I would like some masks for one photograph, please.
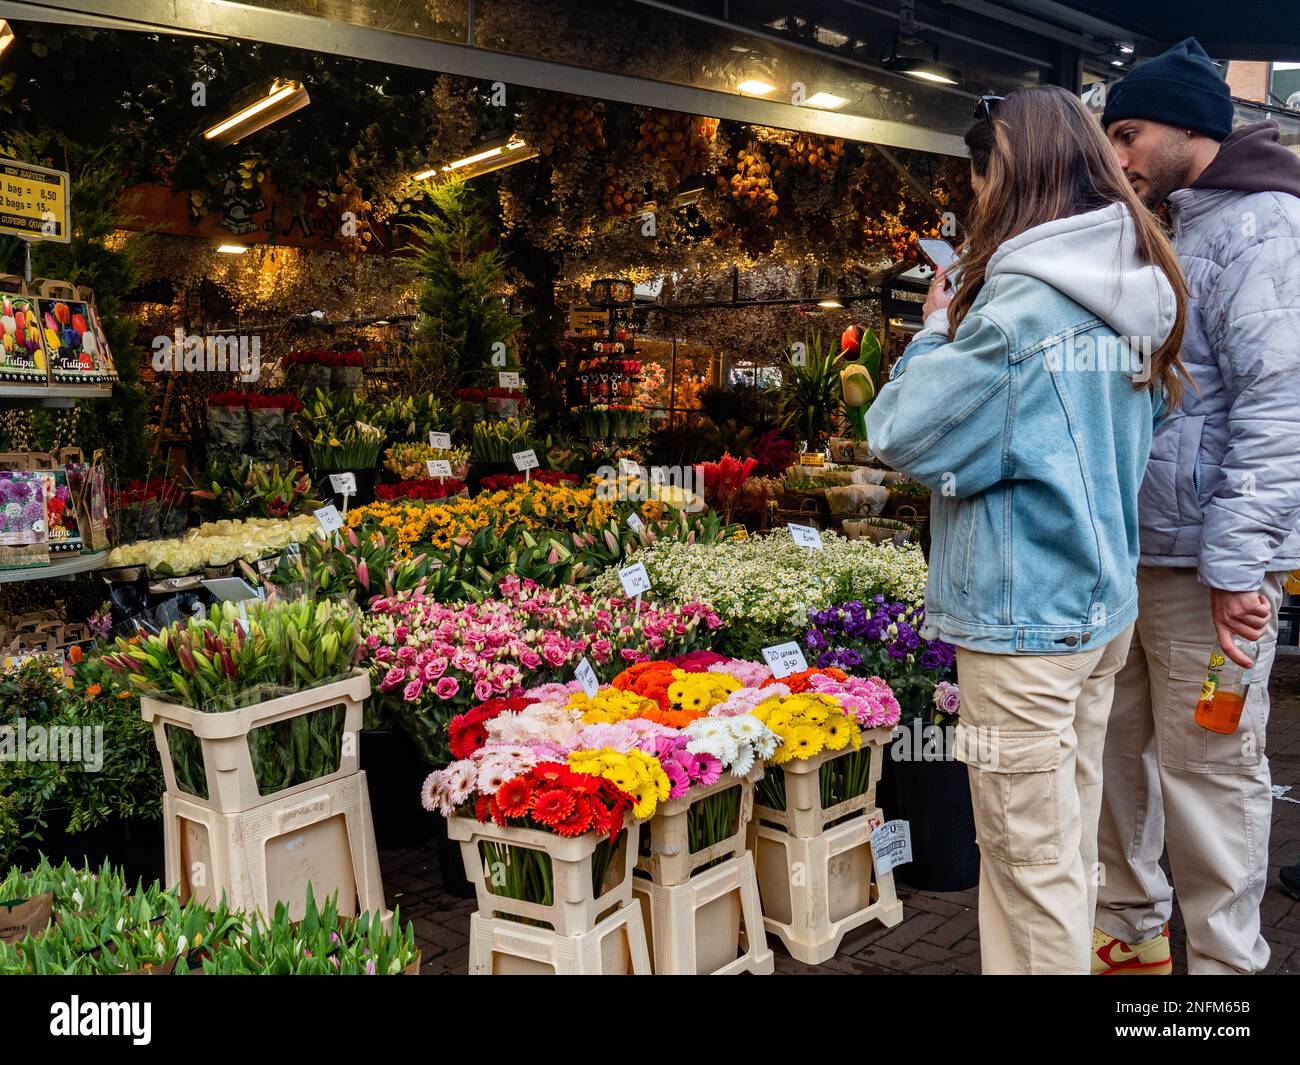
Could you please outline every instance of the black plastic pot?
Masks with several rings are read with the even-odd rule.
[[[464,866],[460,842],[449,839],[446,819],[439,815],[434,815],[434,836],[439,857],[441,876],[444,892],[459,898],[474,898],[476,894],[475,888],[465,875]]]
[[[399,850],[417,846],[428,841],[435,831],[434,823],[442,820],[440,815],[424,810],[419,800],[420,786],[430,771],[421,758],[413,742],[401,730],[367,730],[360,733],[360,765],[366,774],[377,845],[380,850]]]
[[[912,760],[886,760],[881,783],[882,789],[888,776],[889,802],[894,806],[882,805],[882,809],[890,819],[906,819],[910,824],[913,861],[897,867],[897,878],[916,889],[935,891],[959,891],[974,887],[979,881],[979,859],[966,765],[952,757],[950,750],[942,751],[944,757],[927,759],[914,757],[919,743],[911,746]],[[912,721],[911,728],[918,729],[924,727],[920,721]],[[882,804],[888,801],[882,793]]]

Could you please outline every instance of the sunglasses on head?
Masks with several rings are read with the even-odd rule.
[[[994,109],[1005,98],[998,95],[986,94],[979,98],[974,109],[973,118],[978,121],[992,122]]]

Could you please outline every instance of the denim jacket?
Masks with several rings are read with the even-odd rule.
[[[1136,573],[1140,550],[1137,501],[1163,401],[1148,387],[1150,354],[1168,336],[1175,318],[1174,292],[1163,272],[1138,258],[1133,222],[1124,204],[1115,205],[1034,227],[1002,245],[990,260],[981,292],[950,342],[945,312],[935,312],[908,346],[868,413],[868,438],[873,454],[932,488],[931,547],[924,635],[982,652],[1066,655],[1109,642],[1135,619],[1137,610]]]

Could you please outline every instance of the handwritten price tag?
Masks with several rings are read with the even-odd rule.
[[[812,549],[822,549],[823,544],[820,532],[816,527],[790,523],[788,527],[794,542],[800,546]]]
[[[355,474],[351,472],[336,474],[331,474],[329,478],[331,486],[335,493],[339,494],[354,495],[357,488]]]
[[[449,450],[452,446],[450,433],[430,431],[429,436],[429,443],[431,447]]]
[[[344,522],[337,508],[331,504],[316,510],[313,512],[322,531],[328,535],[342,528]]]
[[[594,698],[597,693],[599,684],[593,667],[587,658],[583,657],[578,663],[574,673],[575,678],[580,682],[584,691],[589,698]]]
[[[513,453],[513,460],[517,470],[522,472],[528,470],[539,467],[539,462],[533,449]]]
[[[499,373],[499,385],[503,388],[518,388],[520,385],[520,376],[518,372],[508,371],[503,371]]]
[[[870,839],[870,843],[876,874],[883,874],[890,871],[898,865],[913,861],[910,824],[907,820],[892,820],[872,829]]]
[[[637,563],[619,570],[619,575],[625,594],[629,596],[637,596],[649,591],[652,586],[644,563]]]
[[[427,465],[428,471],[431,477],[442,478],[450,478],[452,475],[450,464],[448,460],[431,460],[427,460]]]
[[[791,642],[766,648],[762,652],[765,660],[776,679],[781,679],[794,673],[802,672],[808,668],[803,653],[797,642]]]
[[[627,519],[627,524],[630,529],[636,533],[640,533],[644,530],[645,526],[643,521],[639,515],[635,513],[631,513]]]

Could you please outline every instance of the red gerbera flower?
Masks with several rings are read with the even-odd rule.
[[[557,784],[562,784],[566,776],[572,772],[566,764],[554,762],[538,762],[531,770],[529,776],[539,785],[544,783]]]
[[[592,826],[594,814],[593,805],[590,799],[582,798],[576,798],[574,802],[574,808],[571,814],[554,826],[555,834],[565,837],[573,837],[581,835],[589,830]]]
[[[524,777],[515,777],[505,783],[498,789],[495,800],[503,815],[509,818],[521,818],[527,814],[533,798],[533,791],[528,780]]]
[[[480,822],[486,822],[492,814],[491,807],[491,801],[489,797],[482,795],[478,795],[475,801],[475,817]]]
[[[541,824],[550,827],[555,827],[571,815],[576,805],[576,800],[573,794],[560,788],[549,788],[537,792],[533,797],[531,808],[532,817]]]

